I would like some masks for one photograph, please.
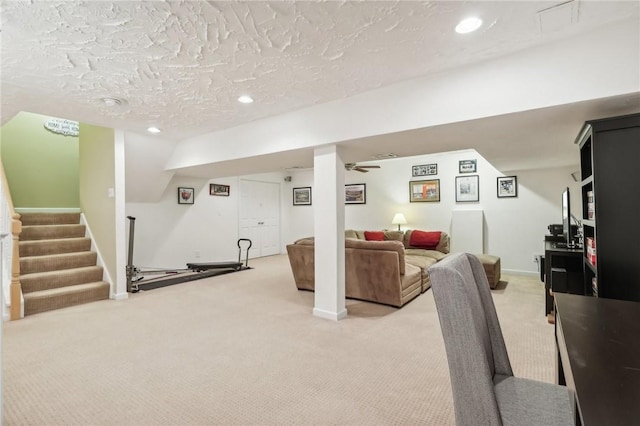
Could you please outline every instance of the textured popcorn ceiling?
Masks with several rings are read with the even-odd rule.
[[[164,129],[164,136],[178,139],[233,126],[249,121],[345,97],[403,80],[512,52],[579,29],[571,28],[562,33],[540,34],[537,11],[555,4],[547,2],[332,2],[94,1],[2,1],[2,121],[22,110],[41,113],[140,132],[152,123]],[[637,1],[611,6],[613,2],[581,3],[580,30],[628,16],[629,11],[637,8]],[[487,21],[481,33],[463,37],[451,32],[457,20],[472,12],[479,12]],[[98,100],[103,97],[125,98],[125,106],[107,108]],[[249,106],[236,103],[237,96],[249,93],[257,102]]]
[[[96,1],[2,1],[2,123],[19,111],[29,111],[138,132],[152,124],[164,129],[163,137],[182,139],[313,105],[350,96],[397,82],[506,54],[636,14],[639,2],[580,2],[580,23],[554,32],[541,33],[537,12],[561,2],[425,2],[403,1],[328,2]],[[486,20],[482,31],[462,37],[451,31],[459,19],[476,12]],[[124,98],[127,104],[108,109],[99,100],[104,97]],[[240,105],[236,100],[240,94],[249,94],[257,100],[253,105]]]

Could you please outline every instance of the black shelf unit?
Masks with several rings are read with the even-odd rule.
[[[580,149],[582,200],[582,222],[584,241],[583,257],[584,269],[584,285],[587,292],[599,297],[636,301],[640,301],[640,227],[636,222],[640,214],[640,190],[638,186],[640,179],[640,113],[623,116],[587,121],[576,139]],[[588,239],[595,239],[595,265],[590,261]],[[595,207],[590,215],[589,201]],[[595,278],[597,286],[591,285]]]

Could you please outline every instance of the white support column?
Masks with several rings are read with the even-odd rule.
[[[346,317],[347,313],[345,306],[345,261],[344,238],[344,163],[340,157],[338,146],[332,145],[314,149],[314,180],[313,197],[314,219],[315,253],[315,303],[312,315],[337,321]]]
[[[115,226],[116,248],[116,268],[115,284],[113,287],[111,297],[114,299],[119,300],[128,298],[126,279],[127,251],[127,240],[126,235],[127,223],[125,205],[125,142],[124,131],[115,129],[114,134],[114,143],[115,185],[114,189],[115,203]]]

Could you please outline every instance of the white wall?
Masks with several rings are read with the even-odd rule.
[[[175,176],[170,181],[158,202],[150,203],[128,202],[126,206],[126,215],[135,217],[134,253],[133,264],[142,269],[160,269],[185,268],[187,262],[205,262],[237,260],[238,252],[237,243],[238,235],[239,189],[239,179],[246,179],[282,183],[284,178],[283,173],[271,173],[267,174],[225,178],[217,178],[213,180]],[[195,189],[195,198],[193,205],[177,204],[177,189],[179,187],[191,187]],[[230,197],[209,195],[209,183],[230,185]],[[281,194],[281,200],[291,200]]]
[[[345,205],[345,227],[353,229],[395,229],[391,222],[395,213],[402,212],[409,221],[405,228],[451,231],[451,216],[454,209],[482,209],[484,213],[484,252],[501,256],[502,270],[538,274],[538,264],[533,261],[535,255],[543,254],[543,240],[549,223],[561,223],[561,193],[568,185],[572,190],[572,206],[579,206],[579,186],[570,176],[578,167],[557,168],[538,170],[510,171],[506,174],[518,176],[518,198],[496,198],[497,177],[503,175],[474,150],[371,162],[383,167],[368,173],[346,172],[346,184],[367,183],[367,201],[366,205]],[[292,189],[297,187],[313,186],[313,170],[294,171],[209,180],[174,176],[157,203],[126,203],[127,214],[137,218],[134,247],[134,265],[144,268],[184,268],[187,262],[199,262],[232,260],[237,258],[239,182],[240,178],[281,183],[281,252],[286,253],[285,245],[314,234],[313,206],[292,206]],[[441,201],[437,203],[409,203],[409,181],[424,179],[411,176],[411,165],[438,163],[438,175],[423,178],[440,180]],[[476,203],[455,203],[455,177],[459,175],[457,161],[476,158],[480,180],[480,201]],[[177,205],[177,186],[195,187],[196,192],[195,203],[191,205]],[[210,182],[231,185],[230,197],[210,196],[208,190]],[[284,175],[292,176],[291,182],[284,182]],[[312,204],[315,199],[312,189]]]
[[[450,153],[412,157],[367,163],[378,164],[383,168],[366,173],[347,172],[345,184],[366,183],[367,201],[365,205],[345,205],[345,228],[365,230],[396,229],[391,223],[394,213],[402,212],[409,223],[402,228],[451,231],[451,218],[453,209],[482,209],[484,213],[484,251],[501,257],[502,268],[506,271],[537,274],[539,265],[533,261],[534,254],[543,254],[544,248],[543,240],[550,223],[561,223],[561,193],[568,185],[572,190],[573,206],[579,206],[579,186],[569,175],[577,168],[562,168],[520,171],[510,171],[507,175],[516,175],[518,179],[518,198],[496,198],[497,176],[504,176],[473,149]],[[286,217],[288,225],[282,234],[287,244],[299,238],[313,235],[313,219],[311,206],[291,206],[292,187],[313,186],[313,171],[291,172],[292,181],[286,184],[286,198],[290,207]],[[455,203],[455,177],[460,175],[458,171],[458,160],[477,159],[480,193],[480,201],[476,203]],[[440,179],[441,202],[437,203],[409,203],[409,180]],[[420,178],[411,176],[411,165],[438,163],[438,175]]]
[[[150,136],[126,132],[124,136],[125,140],[125,171],[127,183],[126,188],[126,200],[132,202],[151,203],[158,202],[175,172],[163,170],[165,165],[174,150],[176,143],[162,138],[157,135]]]

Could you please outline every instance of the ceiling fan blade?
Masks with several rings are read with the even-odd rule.
[[[369,171],[366,169],[373,169],[380,168],[380,166],[378,165],[362,165],[362,166],[355,163],[345,163],[345,169],[348,171],[357,171],[365,173]]]

